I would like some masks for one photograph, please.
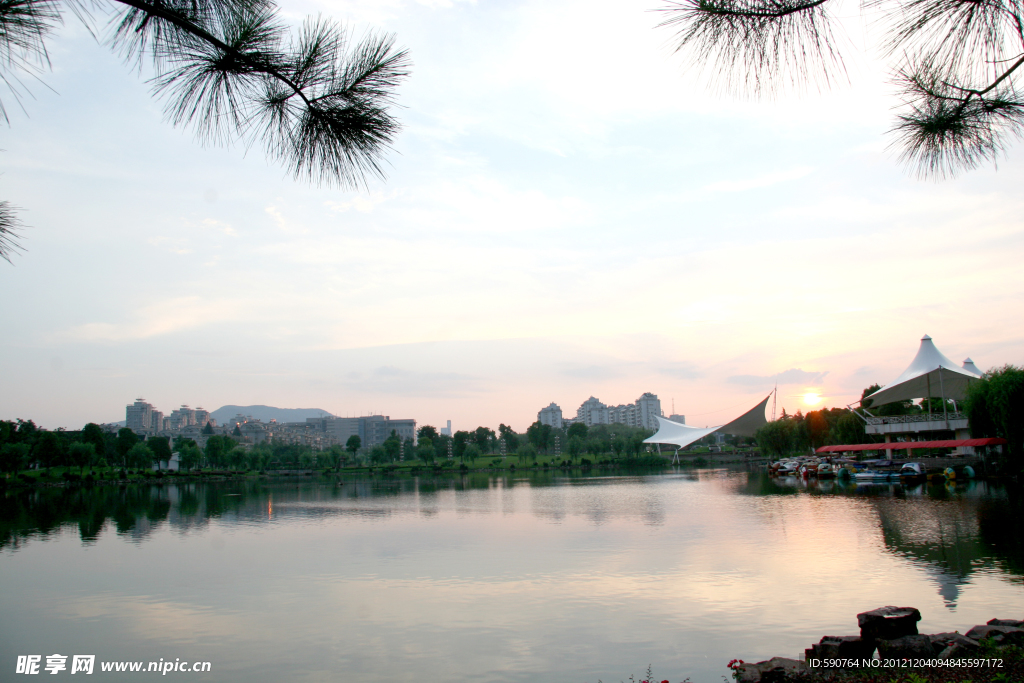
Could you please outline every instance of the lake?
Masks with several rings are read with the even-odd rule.
[[[652,668],[656,680],[720,683],[732,658],[796,657],[822,636],[857,634],[856,613],[889,604],[920,608],[922,633],[963,630],[994,617],[1024,619],[1024,513],[1020,491],[990,484],[861,487],[772,480],[759,471],[691,470],[654,475],[616,476],[554,473],[388,478],[307,479],[34,490],[5,495],[0,513],[0,660],[10,673],[19,655],[96,655],[95,680],[134,680],[130,674],[100,672],[102,661],[209,661],[211,674],[171,672],[169,678],[232,681],[428,681],[612,683]]]

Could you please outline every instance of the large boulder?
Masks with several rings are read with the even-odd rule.
[[[1019,620],[997,619],[993,619],[989,621],[988,620],[987,625],[993,625],[1008,626],[1018,628],[1024,628],[1024,621]]]
[[[964,635],[978,641],[989,638],[998,646],[1005,645],[1011,645],[1024,646],[1024,628],[1019,628],[1011,626],[988,624],[974,627]]]
[[[753,664],[743,664],[736,668],[735,675],[737,683],[783,683],[790,675],[808,671],[806,663],[798,660],[778,657]]]
[[[958,633],[941,633],[929,635],[934,653],[941,659],[957,659],[975,656],[980,648],[979,642]]]
[[[935,657],[935,654],[930,636],[926,635],[908,635],[893,639],[878,639],[879,658],[884,659],[894,658],[899,659],[929,659]]]
[[[917,623],[922,618],[918,609],[911,607],[903,607],[887,606],[856,615],[861,632],[861,637],[866,640],[891,640],[918,634]]]
[[[804,653],[809,657],[819,659],[864,659],[871,658],[876,646],[874,641],[865,640],[858,636],[826,636]]]

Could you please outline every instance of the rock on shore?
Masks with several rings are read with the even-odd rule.
[[[989,639],[998,647],[1011,645],[1024,647],[1024,620],[993,619],[984,625],[975,626],[964,634],[956,633],[918,634],[917,624],[922,618],[917,608],[887,606],[856,615],[861,634],[845,636],[826,636],[805,651],[803,660],[778,657],[756,663],[742,663],[734,667],[736,680],[740,683],[776,683],[808,677],[815,671],[810,665],[819,660],[840,660],[863,661],[877,657],[882,659],[960,659],[975,656],[980,652],[982,639]]]

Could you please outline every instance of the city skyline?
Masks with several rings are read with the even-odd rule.
[[[574,406],[589,395],[628,398],[650,390],[695,426],[717,423],[779,386],[779,411],[849,404],[870,384],[890,382],[906,367],[925,333],[955,362],[971,356],[981,369],[1024,363],[1024,325],[1017,314],[1024,292],[1018,266],[1024,259],[1023,153],[1017,144],[1000,163],[945,182],[923,182],[905,173],[886,146],[895,98],[886,86],[886,63],[855,55],[848,61],[850,85],[756,102],[709,92],[685,72],[649,2],[527,2],[508,7],[460,1],[304,2],[284,6],[289,21],[317,12],[346,22],[357,36],[373,28],[394,33],[413,61],[412,75],[399,90],[397,115],[404,126],[385,170],[388,177],[357,191],[297,183],[256,149],[200,146],[189,131],[172,128],[142,77],[70,19],[49,44],[52,69],[20,109],[9,107],[2,195],[22,210],[24,251],[0,266],[2,301],[0,419],[28,418],[49,429],[119,419],[127,399],[142,395],[155,405],[266,405],[321,408],[337,415],[413,415],[420,424],[510,425],[521,432],[549,402]],[[824,401],[811,407],[800,397],[813,391]]]

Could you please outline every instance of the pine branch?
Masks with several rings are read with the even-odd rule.
[[[952,177],[964,170],[974,169],[984,163],[997,161],[1013,139],[1022,137],[1024,133],[1024,99],[1012,83],[1011,76],[1024,62],[1023,56],[990,84],[982,88],[960,85],[947,66],[941,67],[927,63],[916,64],[901,71],[899,76],[904,88],[904,97],[910,111],[899,115],[897,124],[890,132],[896,134],[893,146],[900,150],[901,161],[921,177],[942,178]]]
[[[44,42],[60,18],[57,4],[52,0],[0,0],[0,79],[18,103],[28,90],[12,72],[19,71],[35,76],[50,64]],[[0,115],[9,124],[9,119],[2,99],[0,99]]]
[[[270,155],[283,160],[297,177],[349,186],[361,185],[368,174],[382,176],[380,160],[400,126],[386,110],[399,83],[409,74],[407,52],[394,50],[392,37],[371,35],[349,52],[347,35],[341,26],[322,19],[306,21],[292,45],[283,48],[284,34],[272,5],[240,2],[217,7],[217,12],[190,3],[173,8],[157,0],[113,0],[132,7],[123,17],[116,34],[118,43],[128,56],[137,57],[148,50],[162,74],[155,80],[157,91],[169,98],[169,113],[175,124],[194,123],[201,138],[220,142],[236,135],[250,143],[262,139]]]
[[[16,213],[14,207],[10,205],[8,201],[0,201],[0,258],[7,260],[10,264],[12,254],[18,250],[23,250],[18,241],[20,236],[18,232],[23,226]]]
[[[825,0],[685,0],[681,2],[672,1],[659,10],[668,15],[658,26],[676,29],[677,51],[690,52],[691,64],[699,70],[708,71],[728,90],[749,92],[755,95],[770,94],[787,85],[801,86],[806,83],[831,84],[839,75],[846,76],[843,63],[835,44]]]

